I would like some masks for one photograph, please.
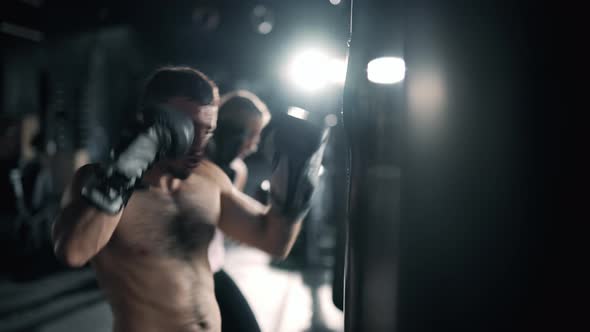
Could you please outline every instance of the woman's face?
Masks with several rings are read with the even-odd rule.
[[[248,135],[243,143],[238,155],[239,158],[243,159],[250,155],[254,153],[258,150],[258,145],[260,141],[261,133],[263,129],[263,122],[261,117],[256,117],[248,121],[247,125]]]

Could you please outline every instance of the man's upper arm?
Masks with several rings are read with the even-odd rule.
[[[221,194],[221,214],[218,226],[226,235],[238,241],[266,250],[268,244],[268,240],[266,236],[266,222],[265,215],[267,211],[267,207],[233,187]]]

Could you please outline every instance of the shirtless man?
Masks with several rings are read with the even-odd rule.
[[[68,191],[64,194],[61,213],[54,224],[53,234],[56,254],[71,266],[81,266],[90,261],[97,272],[97,277],[112,307],[115,331],[221,331],[219,310],[215,299],[213,277],[206,250],[217,226],[230,237],[263,250],[282,259],[288,254],[300,228],[300,222],[309,208],[310,197],[317,179],[326,133],[294,118],[276,126],[274,137],[275,161],[271,182],[272,204],[267,208],[234,188],[224,172],[204,157],[204,149],[216,125],[218,98],[217,87],[203,74],[186,66],[159,69],[148,82],[143,100],[144,126],[116,156],[110,165],[87,165],[78,170]],[[280,127],[293,129],[305,139],[291,140]]]

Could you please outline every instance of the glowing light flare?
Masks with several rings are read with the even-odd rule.
[[[333,83],[343,85],[345,81],[347,68],[347,64],[345,60],[333,58],[326,63],[326,70],[328,79]]]
[[[412,112],[423,114],[430,114],[437,113],[445,107],[446,103],[446,87],[443,80],[443,76],[437,70],[431,70],[427,71],[418,71],[408,83],[407,93],[408,99],[408,104]]]
[[[267,35],[273,30],[274,22],[274,15],[272,10],[263,5],[256,5],[253,9],[250,16],[251,21],[254,27],[257,32],[263,35]]]
[[[297,86],[305,90],[317,90],[323,88],[327,83],[325,72],[325,64],[327,61],[326,55],[318,51],[310,50],[302,53],[295,57],[290,66],[290,71],[289,73],[292,80]]]
[[[405,78],[406,67],[403,59],[395,57],[380,57],[382,58],[377,58],[370,61],[367,66],[367,77],[370,82],[381,84],[392,84],[400,82]]]
[[[337,125],[338,121],[338,117],[334,114],[329,114],[324,118],[324,122],[327,127],[333,127]]]
[[[269,180],[265,180],[261,182],[260,187],[263,191],[269,191],[270,189],[270,184]]]
[[[309,112],[301,108],[297,107],[289,107],[287,113],[289,115],[293,117],[305,120],[308,118],[309,114]]]
[[[260,23],[257,28],[259,33],[265,35],[271,32],[273,28],[272,24],[269,22],[265,21]]]
[[[288,66],[288,75],[290,79],[295,85],[303,90],[310,91],[315,91],[320,90],[330,84],[334,84],[343,85],[346,74],[346,61],[330,56],[318,50],[310,49],[296,55]]]

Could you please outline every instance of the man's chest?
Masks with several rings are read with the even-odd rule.
[[[195,186],[190,184],[173,193],[167,193],[157,190],[139,190],[134,193],[127,206],[113,237],[113,245],[135,254],[171,256],[182,259],[192,259],[195,255],[206,254],[207,248],[213,236],[220,212],[220,199],[215,187],[207,186]]]

